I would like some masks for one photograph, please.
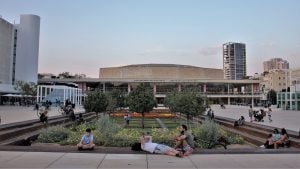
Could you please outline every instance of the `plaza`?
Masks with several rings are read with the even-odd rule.
[[[287,110],[283,110],[280,108],[276,108],[272,105],[272,122],[268,122],[270,121],[265,116],[264,122],[254,122],[252,123],[256,123],[274,127],[283,128],[284,128],[298,132],[300,129],[299,120],[300,116],[300,112],[298,111]],[[219,116],[226,117],[234,119],[238,119],[242,116],[244,116],[247,122],[251,121],[248,114],[249,106],[248,106],[226,105],[226,109],[222,109],[221,110],[220,105],[215,105],[211,106],[214,111],[214,115]],[[255,107],[253,108],[258,110],[263,109],[263,107]]]
[[[40,119],[39,118],[37,115],[37,111],[32,109],[34,109],[34,107],[32,106],[28,107],[22,106],[0,106],[0,112],[1,120],[1,124],[5,124],[23,121],[36,119]],[[61,114],[58,110],[59,107],[52,106],[50,110],[48,111],[48,115],[49,117],[54,116],[61,115]],[[75,111],[75,113],[83,112],[85,110],[81,107],[77,106],[74,111]]]

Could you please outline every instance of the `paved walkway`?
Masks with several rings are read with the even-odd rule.
[[[273,121],[271,122],[266,118],[265,118],[264,122],[253,122],[269,126],[289,129],[298,132],[300,129],[300,125],[299,121],[300,117],[300,111],[291,111],[283,110],[275,108],[272,108],[272,117]],[[249,108],[248,106],[244,106],[226,105],[226,109],[221,109],[219,105],[213,105],[212,108],[213,109],[216,116],[221,116],[235,119],[239,119],[241,117],[239,116],[244,116],[246,119],[246,121],[250,121],[250,119],[248,113]],[[254,109],[262,109],[259,107],[254,107]]]
[[[188,169],[213,168],[300,168],[300,154],[254,154],[250,155],[244,154],[228,155],[218,154],[208,155],[210,154],[200,155],[193,155],[183,158],[173,157],[162,155],[142,154],[106,154],[84,153],[56,153],[34,152],[14,152],[0,151],[0,168],[92,168],[96,169],[99,168],[103,169],[108,168],[112,169],[115,168],[131,168],[142,169],[153,168],[157,169],[174,168]]]
[[[32,110],[35,108],[32,106],[28,107],[22,106],[0,106],[0,115],[2,120],[1,124],[5,124],[22,121],[30,120],[34,119],[38,119],[36,110]],[[48,113],[48,116],[56,116],[61,114],[58,111],[58,107],[53,107],[53,105]],[[84,111],[85,110],[81,107],[76,106],[75,113]]]
[[[274,108],[272,111],[272,116],[273,122],[269,122],[266,118],[265,122],[259,122],[261,124],[281,128],[286,128],[298,132],[300,129],[300,125],[299,121],[300,117],[300,111],[286,111],[279,109]],[[36,113],[33,109],[33,107],[13,106],[0,106],[0,115],[2,119],[2,123],[0,124],[5,124],[9,123],[22,121],[34,119],[38,119]],[[217,116],[221,116],[236,119],[240,118],[240,116],[244,116],[246,119],[246,121],[250,121],[248,116],[248,112],[249,106],[239,106],[229,105],[231,106],[225,105],[227,109],[220,109],[220,105],[213,105],[212,108]],[[49,116],[54,116],[59,115],[58,107],[51,107],[49,114]],[[76,106],[75,112],[80,112],[84,111],[83,107]],[[256,110],[261,108],[255,107]]]

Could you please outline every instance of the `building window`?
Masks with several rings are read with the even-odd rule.
[[[279,80],[281,80],[281,77],[279,77]]]
[[[279,86],[281,86],[281,83],[279,83]]]

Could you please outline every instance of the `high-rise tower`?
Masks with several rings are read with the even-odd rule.
[[[227,79],[238,80],[243,79],[246,75],[246,45],[243,43],[237,43],[229,42],[224,44],[223,45],[223,60],[224,78]]]

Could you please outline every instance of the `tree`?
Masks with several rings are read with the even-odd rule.
[[[35,96],[37,93],[37,85],[35,83],[31,82],[17,81],[16,83],[15,90],[19,91],[20,92],[24,95],[28,95]]]
[[[108,105],[108,100],[106,95],[99,90],[94,90],[96,91],[90,91],[88,94],[86,99],[84,103],[84,107],[87,113],[88,112],[95,112],[98,119],[98,113],[101,112],[106,111],[106,109]]]
[[[153,110],[153,109],[157,104],[152,90],[149,84],[144,84],[142,83],[138,85],[136,89],[131,92],[128,97],[127,102],[130,111],[132,111],[142,113],[142,127],[144,130],[144,117],[146,112],[149,112]]]
[[[69,73],[71,72],[63,72],[61,73],[57,76],[57,77],[61,79],[72,78],[74,78],[74,76]]]
[[[205,110],[206,97],[196,92],[192,91],[184,91],[182,92],[174,91],[167,95],[167,96],[165,99],[165,104],[168,108],[169,107],[172,112],[179,112],[185,114],[187,117],[188,122],[190,118],[191,117],[196,116],[202,114]]]
[[[126,107],[125,101],[126,99],[126,93],[121,91],[122,90],[114,89],[111,91],[106,93],[108,99],[108,103],[107,110],[109,111],[113,111],[117,109],[121,109],[125,107]]]
[[[277,103],[277,95],[276,91],[272,89],[273,90],[271,90],[267,93],[267,97],[269,101],[270,101],[272,105],[276,105]]]

